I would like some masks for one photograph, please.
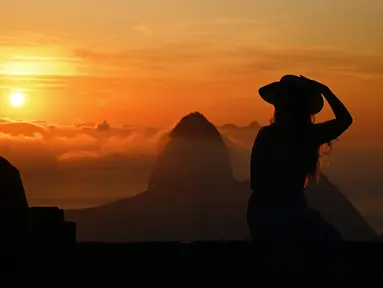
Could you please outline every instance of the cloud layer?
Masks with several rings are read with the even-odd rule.
[[[41,121],[23,122],[0,118],[0,153],[20,169],[30,205],[58,205],[65,208],[100,204],[122,197],[127,197],[145,191],[149,176],[159,151],[166,142],[169,129],[158,129],[151,127],[136,127],[127,125],[115,126],[106,121],[98,123],[78,123],[66,126],[55,125]],[[336,144],[330,160],[332,162],[330,167],[325,167],[327,173],[330,177],[362,212],[369,215],[371,206],[376,200],[376,196],[383,186],[381,179],[383,153],[379,147],[375,148],[360,146],[351,139],[342,138],[340,144]],[[234,175],[239,180],[248,179],[251,147],[259,127],[256,121],[245,126],[237,126],[233,124],[227,124],[218,127],[230,151]],[[361,192],[366,186],[370,187],[369,191]]]
[[[106,121],[98,124],[84,123],[68,126],[61,126],[38,122],[23,122],[0,119],[0,147],[1,155],[9,160],[20,169],[29,197],[85,197],[91,195],[106,196],[127,195],[140,192],[145,188],[146,181],[155,158],[161,139],[165,139],[167,132],[151,128],[128,127],[130,126],[113,127]]]
[[[151,127],[135,127],[127,125],[114,126],[105,121],[98,123],[78,123],[66,126],[62,126],[39,121],[24,122],[7,119],[0,119],[0,153],[20,169],[26,187],[28,198],[33,202],[36,198],[111,197],[125,197],[144,191],[153,165],[160,150],[166,142],[168,133],[172,129],[158,129]],[[238,127],[231,124],[220,127],[229,147],[237,151],[233,158],[233,162],[240,164],[248,159],[248,154],[252,139],[259,127],[254,123],[247,127]]]

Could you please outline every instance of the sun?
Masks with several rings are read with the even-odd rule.
[[[24,94],[20,93],[11,93],[9,97],[10,104],[15,107],[19,107],[23,105],[25,98]]]

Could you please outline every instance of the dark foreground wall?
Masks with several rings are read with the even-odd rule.
[[[31,278],[38,283],[51,279],[57,283],[65,283],[72,284],[81,279],[88,281],[98,281],[102,279],[132,286],[134,281],[156,281],[156,285],[177,281],[180,286],[191,280],[213,278],[215,282],[234,277],[238,281],[246,280],[246,282],[252,281],[257,287],[264,287],[270,280],[264,272],[263,264],[257,259],[262,247],[256,243],[242,242],[203,242],[183,243],[177,242],[114,244],[110,243],[76,243],[76,225],[72,222],[65,221],[63,211],[55,207],[32,207],[31,212],[32,231],[31,236]],[[352,267],[348,278],[352,281],[343,287],[383,287],[381,272],[383,268],[382,262],[383,256],[383,243],[349,242],[345,244],[347,258]],[[313,269],[317,277],[321,277],[322,269],[332,263],[324,259],[323,263],[316,263],[308,270]],[[306,287],[315,287],[316,280],[311,276]],[[109,288],[115,286],[110,282]],[[333,284],[329,281],[329,287]]]
[[[258,251],[253,244],[236,242],[211,242],[207,243],[193,243],[189,244],[175,243],[149,243],[127,244],[87,243],[77,243],[74,252],[70,257],[62,258],[59,266],[53,263],[45,263],[39,262],[40,279],[46,279],[47,276],[71,283],[80,279],[91,281],[106,279],[110,281],[117,281],[121,284],[134,282],[138,280],[141,284],[146,281],[156,281],[156,284],[182,281],[178,283],[180,285],[192,280],[213,278],[214,281],[221,281],[227,278],[235,278],[239,281],[246,280],[246,282],[252,281],[258,287],[264,287],[263,283],[268,281],[256,260]],[[381,272],[382,270],[383,244],[357,243],[347,243],[347,252],[352,263],[352,272],[349,276],[353,287],[383,287]],[[306,287],[314,287],[312,282]],[[318,275],[322,274],[318,269]],[[315,278],[308,281],[315,281]],[[39,281],[39,276],[35,279]]]

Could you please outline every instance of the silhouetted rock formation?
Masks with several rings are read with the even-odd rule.
[[[228,151],[218,131],[213,124],[208,121],[202,114],[196,112],[188,115],[182,119],[170,134],[170,140],[159,156],[149,179],[148,188],[151,193],[158,193],[163,194],[169,192],[173,192],[173,197],[186,199],[189,196],[194,199],[199,198],[203,199],[207,197],[197,195],[207,191],[198,191],[202,182],[204,187],[217,188],[221,186],[229,185],[233,183],[234,179],[232,175],[230,159]],[[219,190],[209,191],[209,194],[222,194]],[[189,191],[187,194],[185,190]]]
[[[28,213],[29,209],[21,177],[19,172],[17,168],[4,158],[0,156],[0,187],[1,191],[0,196],[0,221],[4,222],[5,221],[11,223],[13,220],[18,219],[24,223],[28,223],[29,219]]]
[[[97,125],[96,130],[99,131],[107,131],[111,129],[111,127],[107,121],[103,121],[103,122]]]
[[[322,216],[334,226],[342,235],[346,240],[353,241],[370,241],[377,237],[377,234],[371,226],[367,222],[359,212],[345,196],[338,190],[336,186],[332,184],[326,176],[322,175],[319,184],[315,184],[308,188],[306,194],[306,199],[308,200],[310,207],[320,212]]]
[[[0,218],[1,236],[0,240],[1,252],[1,261],[3,261],[4,266],[11,270],[16,270],[17,273],[22,273],[22,270],[26,271],[28,268],[28,262],[29,252],[28,248],[29,222],[29,208],[20,174],[17,168],[5,159],[0,156]]]
[[[236,181],[232,175],[229,153],[217,129],[202,115],[198,113],[193,113],[183,118],[170,134],[169,142],[158,157],[148,184],[148,191],[134,197],[107,205],[101,207],[67,212],[67,218],[77,223],[78,231],[78,241],[159,241],[163,240],[174,241],[213,240],[221,239],[230,240],[242,240],[247,237],[247,224],[245,220],[247,203],[250,193],[248,186]]]
[[[236,143],[246,147],[251,147],[253,144],[256,135],[260,127],[260,126],[257,121],[252,121],[249,125],[241,127],[237,126],[233,124],[226,124],[219,127],[218,128],[219,132],[220,130],[231,142],[234,138]]]
[[[383,242],[383,234],[381,234],[377,236],[374,240],[376,242]]]
[[[260,127],[259,123],[256,121],[252,121],[248,126],[240,127],[234,124],[228,123],[230,124],[225,124],[216,128],[220,129],[229,129],[233,130],[248,129],[259,129]]]
[[[147,191],[134,197],[98,207],[65,212],[68,219],[77,223],[78,241],[130,242],[135,241],[185,241],[208,240],[241,240],[250,239],[246,219],[247,204],[251,193],[249,181],[242,182],[236,181],[232,175],[231,166],[228,150],[217,129],[200,113],[193,113],[183,118],[170,134],[169,141],[158,157],[150,178]],[[311,187],[307,195],[310,205],[316,209],[337,228],[347,240],[361,239],[372,239],[374,232],[348,200],[325,177],[316,187]]]

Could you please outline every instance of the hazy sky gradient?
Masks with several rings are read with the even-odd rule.
[[[217,123],[231,122],[244,124],[255,119],[266,122],[273,109],[256,97],[259,86],[278,79],[284,73],[301,73],[322,80],[338,93],[356,116],[356,129],[362,130],[374,120],[383,120],[377,113],[376,103],[383,104],[380,88],[383,72],[383,4],[381,0],[313,1],[295,0],[291,1],[275,0],[262,1],[198,0],[193,1],[173,0],[118,0],[102,1],[80,0],[57,1],[41,0],[13,0],[0,3],[0,73],[7,75],[0,79],[4,100],[15,89],[26,91],[28,107],[16,110],[3,103],[3,116],[12,118],[48,120],[53,122],[98,121],[105,119],[115,123],[168,126],[187,113],[198,109]],[[367,95],[372,99],[370,103],[360,103]],[[62,112],[70,109],[71,115]]]
[[[272,116],[272,107],[262,101],[258,95],[258,88],[287,74],[302,74],[324,82],[342,99],[353,115],[354,123],[335,146],[331,178],[366,216],[383,218],[379,199],[382,190],[383,120],[382,106],[383,102],[383,0],[377,0],[263,0],[110,0],[106,1],[84,0],[5,0],[0,2],[0,153],[20,168],[29,199],[40,197],[116,197],[127,196],[144,191],[156,154],[157,140],[182,117],[193,111],[200,111],[214,124],[232,123],[244,126],[255,120],[265,125]],[[247,177],[251,142],[238,149],[238,158],[233,165],[237,174]],[[23,106],[16,109],[9,104],[9,95],[14,92],[24,93],[26,100]],[[331,112],[327,105],[318,120],[329,119]],[[253,138],[256,132],[243,128],[247,140]],[[241,142],[226,130],[224,135]],[[142,126],[155,126],[160,129],[147,129]]]
[[[174,37],[197,38],[198,34],[210,33],[219,34],[229,43],[233,40],[242,37],[251,44],[258,43],[259,35],[266,32],[271,34],[279,44],[305,45],[323,45],[368,52],[380,52],[383,46],[381,35],[383,24],[381,17],[383,10],[383,3],[378,0],[347,0],[333,1],[329,0],[315,1],[294,0],[290,1],[277,0],[261,1],[243,0],[239,1],[223,0],[197,0],[193,1],[177,0],[133,0],[129,1],[119,0],[104,1],[80,0],[57,1],[41,0],[33,1],[21,0],[3,2],[0,14],[2,27],[5,33],[20,29],[61,39],[70,42],[77,46],[105,44],[111,44],[114,50],[124,50],[136,45],[149,44],[151,40],[140,34],[153,34],[159,36],[156,40],[168,41]],[[218,27],[213,24],[229,24],[231,20],[237,27]],[[241,24],[253,24],[244,29],[237,30]]]

